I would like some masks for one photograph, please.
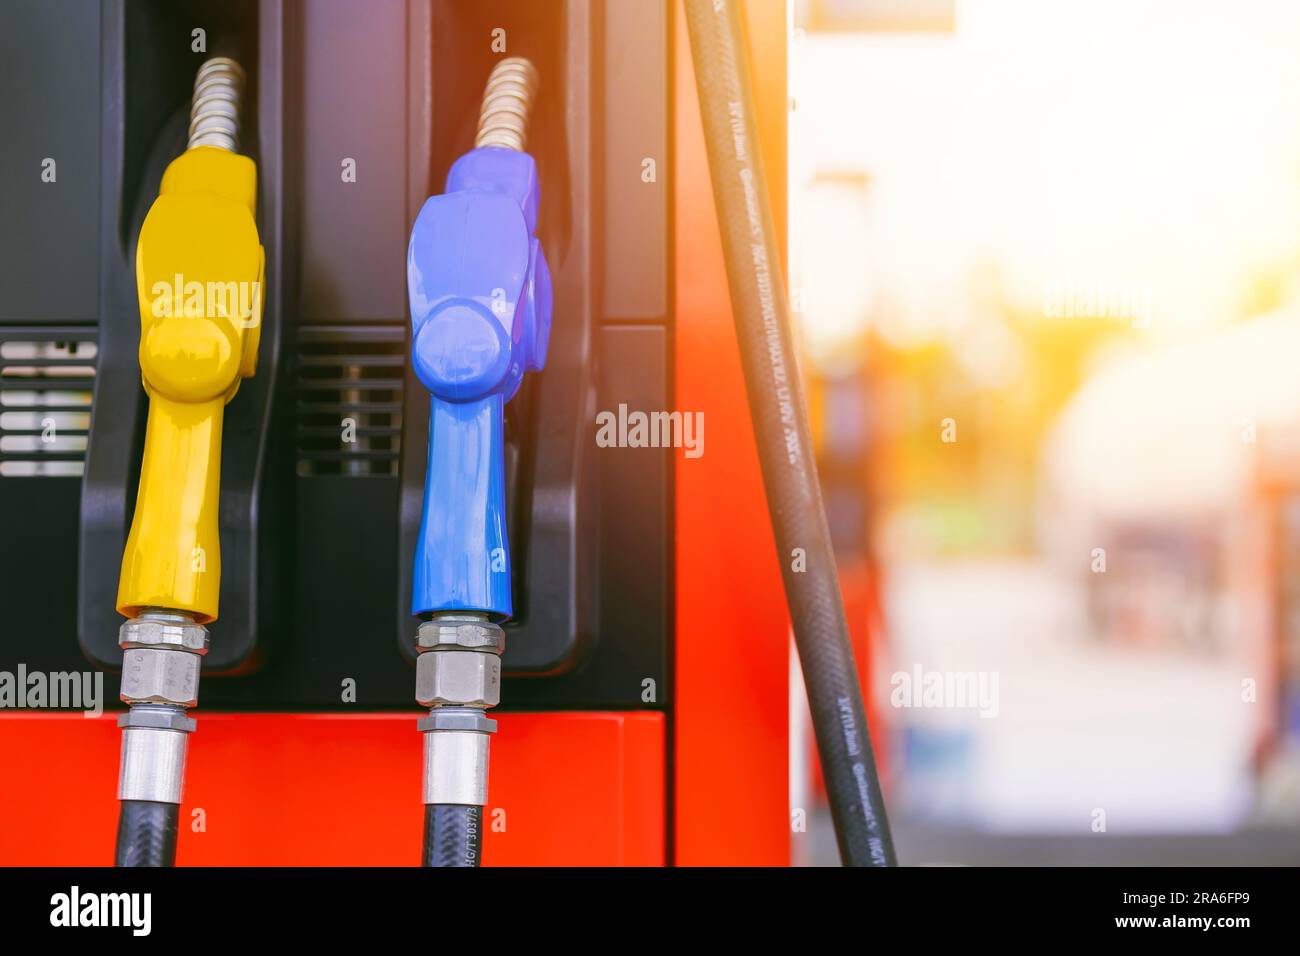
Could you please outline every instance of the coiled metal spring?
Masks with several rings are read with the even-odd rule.
[[[528,117],[539,79],[537,71],[529,60],[519,57],[511,57],[499,61],[492,71],[485,89],[475,143],[476,147],[494,146],[521,151],[526,150]]]
[[[240,102],[245,82],[245,72],[235,60],[225,57],[215,57],[204,61],[196,76],[189,129],[188,147],[192,149],[198,146],[214,146],[237,153],[239,144],[239,118]]]

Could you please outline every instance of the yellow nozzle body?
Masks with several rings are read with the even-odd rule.
[[[144,221],[137,244],[136,267],[141,322],[140,361],[143,383],[150,403],[135,513],[124,553],[117,600],[117,611],[130,618],[149,606],[190,612],[200,624],[217,618],[220,581],[218,518],[222,422],[225,403],[233,397],[242,378],[254,374],[260,332],[264,257],[255,222],[256,166],[249,158],[218,147],[200,145],[179,156],[165,171],[159,195]]]

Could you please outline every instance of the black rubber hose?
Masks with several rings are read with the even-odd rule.
[[[481,861],[482,821],[482,807],[473,805],[441,804],[426,804],[422,865],[428,867],[478,867]]]
[[[749,70],[737,5],[733,0],[686,0],[685,7],[713,190],[722,237],[730,295],[763,477],[796,643],[808,693],[814,729],[842,863],[851,866],[893,866],[896,861],[861,696],[812,449],[805,404],[795,359],[786,295],[760,155]]]
[[[115,859],[115,865],[119,867],[169,867],[175,864],[179,808],[178,804],[148,801],[121,800]]]

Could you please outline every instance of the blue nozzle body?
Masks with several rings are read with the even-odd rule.
[[[484,146],[459,157],[448,175],[445,194],[428,198],[412,229],[407,262],[414,372],[431,394],[428,455],[422,518],[414,564],[413,615],[434,611],[482,611],[504,619],[512,613],[504,476],[504,406],[516,393],[526,372],[544,367],[551,320],[550,272],[535,234],[539,194],[535,162],[526,152]]]

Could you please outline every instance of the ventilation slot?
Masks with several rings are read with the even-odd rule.
[[[92,330],[0,330],[0,477],[75,476],[83,475],[93,393],[97,347]]]
[[[337,475],[344,476],[395,476],[398,472],[405,349],[405,328],[401,326],[366,327],[307,327],[300,329],[297,362],[297,473],[301,476]]]

